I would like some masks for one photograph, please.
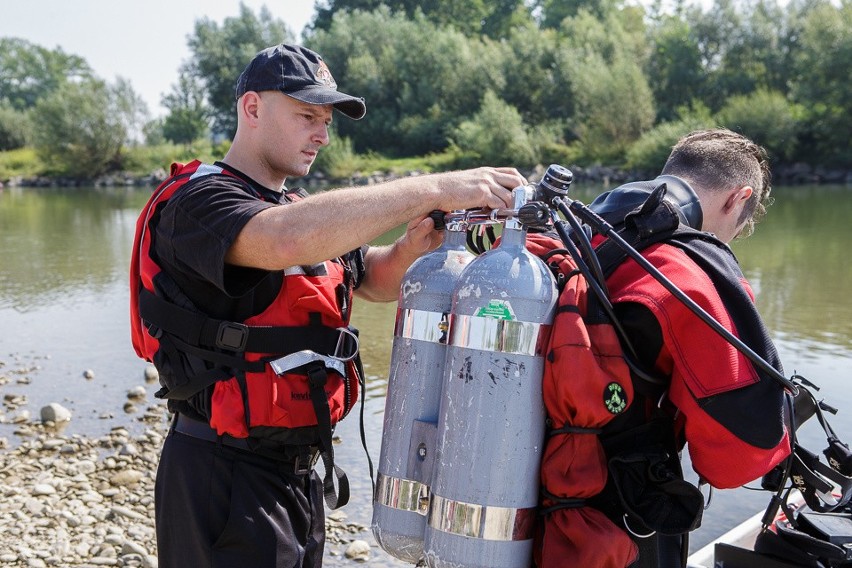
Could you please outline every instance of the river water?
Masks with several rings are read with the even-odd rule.
[[[28,409],[36,420],[41,406],[57,401],[71,410],[74,417],[64,434],[101,435],[129,421],[123,410],[128,389],[144,384],[145,363],[136,357],[130,344],[128,326],[128,263],[136,216],[151,188],[99,188],[43,189],[9,188],[0,190],[0,374],[11,379],[0,387],[0,400],[7,395],[26,395]],[[776,202],[753,236],[733,246],[757,295],[757,303],[780,350],[787,374],[798,371],[823,388],[818,395],[841,411],[830,421],[843,439],[852,439],[852,390],[848,386],[852,360],[852,264],[848,259],[852,237],[852,187],[777,187]],[[367,395],[363,410],[367,444],[372,460],[378,462],[395,304],[356,303],[352,322],[361,330],[363,359],[368,380]],[[337,429],[344,443],[336,447],[337,462],[348,472],[353,488],[352,500],[344,510],[350,521],[370,524],[370,482],[366,455],[360,443],[358,412],[354,412]],[[743,488],[715,492],[701,528],[693,535],[691,549],[698,548],[765,506],[767,494]],[[373,566],[409,566],[380,551],[368,531],[361,536],[373,544]],[[807,447],[820,452],[825,445],[820,431],[808,423],[800,433]],[[578,188],[576,196],[588,203],[603,187]],[[15,426],[0,423],[0,436],[16,444]],[[148,403],[153,403],[154,386],[148,385]],[[389,234],[378,241],[387,243],[395,237]],[[329,566],[339,561],[329,557]]]

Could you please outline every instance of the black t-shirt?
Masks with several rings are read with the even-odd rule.
[[[265,309],[274,298],[281,284],[282,273],[234,266],[225,263],[225,256],[241,230],[253,216],[263,210],[287,201],[283,193],[269,190],[241,175],[245,181],[226,175],[207,175],[187,183],[160,211],[153,237],[152,251],[157,263],[199,310],[213,317],[240,321]]]
[[[205,175],[187,183],[156,213],[151,249],[153,258],[163,271],[154,283],[167,298],[180,304],[189,300],[195,309],[211,317],[239,322],[266,309],[279,293],[284,272],[234,266],[225,262],[225,256],[241,230],[253,216],[270,207],[287,206],[289,199],[285,193],[268,189],[226,164],[217,161],[219,166],[237,175],[240,179],[227,175]],[[211,387],[184,402],[170,401],[170,409],[203,418],[208,418]],[[355,286],[359,285],[363,272],[363,251],[357,250],[350,254]]]

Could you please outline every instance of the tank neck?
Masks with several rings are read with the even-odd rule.
[[[525,247],[526,230],[522,228],[518,228],[504,227],[501,235],[499,248],[509,249],[508,248],[516,249]]]
[[[466,249],[466,230],[456,230],[447,228],[444,232],[444,239],[441,248],[448,250],[462,250]]]

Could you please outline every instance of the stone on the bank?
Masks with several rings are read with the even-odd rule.
[[[327,515],[327,519],[336,522],[343,522],[347,519],[347,515],[344,511],[336,510]]]
[[[52,422],[55,424],[70,421],[73,414],[69,410],[58,403],[53,402],[41,408],[40,414],[42,422]]]
[[[127,443],[123,445],[119,451],[119,455],[124,456],[134,456],[139,454],[139,449],[132,443]]]
[[[36,496],[47,495],[51,495],[56,493],[56,489],[52,485],[44,483],[38,483],[33,488],[32,495]]]
[[[83,371],[83,376],[87,379],[93,379],[95,375],[93,370],[89,369],[87,369]]]
[[[11,423],[16,424],[22,424],[28,422],[30,419],[30,411],[26,409],[21,410],[14,415],[11,420]]]
[[[348,558],[356,561],[365,562],[370,559],[370,544],[363,540],[353,540],[347,547],[345,551],[345,556]]]
[[[130,389],[127,393],[127,398],[133,400],[144,399],[146,395],[146,391],[145,387],[141,386],[137,386]]]
[[[145,368],[144,373],[144,378],[147,383],[152,383],[158,381],[159,377],[159,373],[155,366],[150,365]]]
[[[109,481],[112,485],[121,486],[133,485],[139,482],[144,477],[144,473],[136,470],[124,470],[117,473],[110,478]]]

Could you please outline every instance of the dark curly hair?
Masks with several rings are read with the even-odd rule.
[[[738,237],[745,237],[752,233],[755,225],[763,216],[771,202],[771,174],[765,149],[744,136],[726,129],[715,129],[694,131],[680,139],[675,145],[661,173],[680,177],[693,184],[709,191],[720,191],[747,186],[753,187],[753,191],[738,221],[747,223]]]

